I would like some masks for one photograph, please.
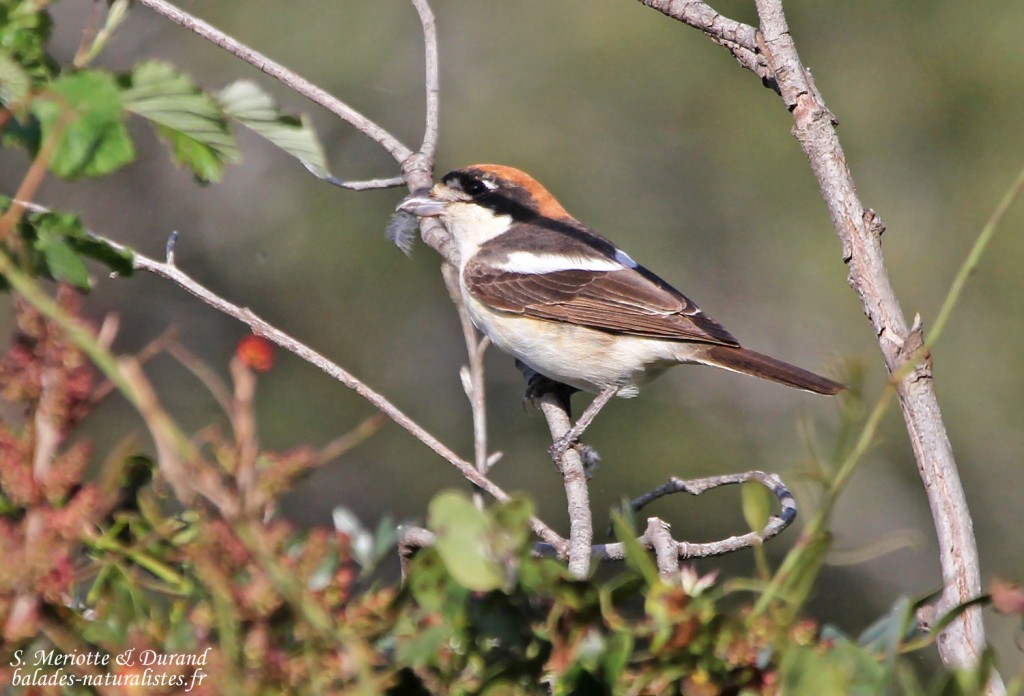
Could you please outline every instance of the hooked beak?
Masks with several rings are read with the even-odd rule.
[[[424,188],[414,192],[402,200],[396,208],[396,210],[420,217],[433,217],[443,214],[447,206],[446,202],[435,199],[430,194],[430,190]]]

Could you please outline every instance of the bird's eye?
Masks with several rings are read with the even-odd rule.
[[[475,197],[482,195],[488,192],[492,187],[488,186],[487,182],[480,179],[469,179],[464,184],[463,190],[469,195]]]

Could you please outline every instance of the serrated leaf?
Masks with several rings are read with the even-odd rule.
[[[43,256],[48,273],[53,279],[63,281],[83,290],[89,289],[89,280],[87,268],[81,258],[66,242],[61,235],[51,230],[42,229],[38,231],[38,235],[35,241],[35,247]]]
[[[490,526],[486,517],[463,492],[447,491],[440,494],[431,501],[428,512],[429,525],[436,535],[435,548],[454,579],[463,586],[474,591],[488,591],[502,587],[504,583],[504,573],[501,565],[492,559]]]
[[[299,160],[316,175],[321,178],[329,176],[327,161],[321,144],[307,117],[303,114],[297,117],[281,113],[272,97],[251,81],[241,80],[227,86],[217,94],[217,99],[226,114],[265,138]]]
[[[88,258],[100,262],[116,273],[127,276],[134,272],[133,255],[130,249],[113,247],[109,242],[92,235],[86,230],[78,215],[51,212],[31,212],[24,216],[19,227],[21,235],[39,254],[36,272],[45,273],[57,279],[69,281],[82,289],[88,289],[87,276],[84,272],[84,259]],[[6,209],[10,203],[9,199],[0,197],[0,209]],[[70,256],[75,256],[77,261],[72,261]]]
[[[45,84],[56,74],[57,66],[46,50],[52,27],[52,20],[47,11],[31,8],[25,2],[20,6],[11,7],[9,2],[0,2],[0,45],[23,69],[36,86]]]
[[[16,61],[5,51],[0,50],[0,105],[15,107],[23,102],[30,92],[31,86],[31,81],[28,75]]]
[[[154,122],[158,135],[170,144],[175,162],[190,169],[196,178],[204,182],[217,181],[222,175],[225,164],[239,160],[239,152],[223,111],[214,99],[196,87],[188,77],[169,64],[157,61],[150,61],[137,65],[129,77],[129,85],[121,92],[125,110]]]
[[[72,179],[84,176],[98,176],[112,172],[131,161],[135,156],[134,146],[122,120],[122,107],[121,94],[112,75],[99,71],[83,71],[78,73],[63,76],[53,82],[44,94],[32,102],[30,109],[40,122],[44,144],[52,137],[58,138],[49,164],[52,171],[62,177]]]

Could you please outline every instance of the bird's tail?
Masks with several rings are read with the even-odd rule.
[[[833,395],[846,388],[843,384],[752,350],[740,347],[714,345],[707,348],[702,354],[700,362],[741,373],[758,377],[819,394]]]

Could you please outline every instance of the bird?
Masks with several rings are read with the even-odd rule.
[[[634,397],[640,388],[676,364],[703,364],[749,375],[818,394],[833,395],[846,388],[841,383],[742,346],[734,336],[678,290],[608,240],[570,215],[554,196],[529,174],[507,165],[477,164],[449,171],[433,187],[413,192],[399,203],[396,210],[416,217],[438,217],[450,234],[458,254],[458,282],[463,302],[474,325],[499,349],[511,355],[532,372],[574,389],[603,396],[602,405],[613,396]]]

